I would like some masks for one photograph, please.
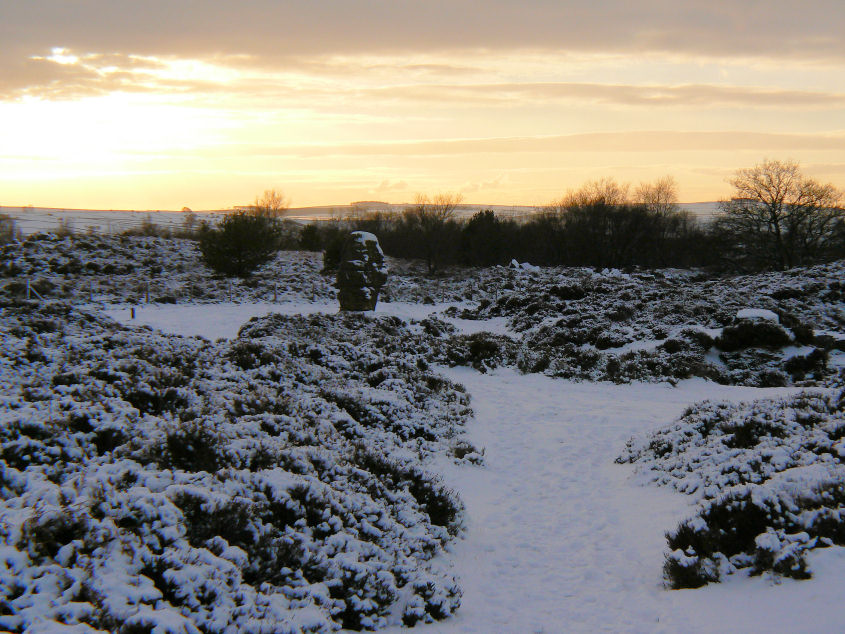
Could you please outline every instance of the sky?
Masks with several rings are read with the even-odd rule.
[[[845,188],[845,7],[840,0],[529,0],[453,1],[353,0],[290,2],[275,0],[0,0],[0,204],[113,209],[217,209],[250,203],[267,188],[283,190],[294,207],[376,200],[397,203],[412,201],[417,194],[460,193],[468,204],[545,205],[588,181],[609,178],[638,185],[670,174],[677,181],[682,202],[729,198],[732,172],[771,159],[796,160],[807,175]]]

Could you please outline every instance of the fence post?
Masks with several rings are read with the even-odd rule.
[[[149,282],[146,282],[145,293],[145,303],[149,304],[150,300],[149,299]]]
[[[134,320],[135,318],[135,308],[133,305],[131,308],[131,319]]]
[[[277,303],[277,285],[274,281],[273,288],[273,302],[276,303]]]
[[[26,284],[26,296],[27,300],[31,299],[31,295],[35,295],[39,300],[44,301],[44,299],[36,289],[32,287],[29,279],[27,279]]]

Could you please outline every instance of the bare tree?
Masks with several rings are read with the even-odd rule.
[[[838,206],[843,193],[831,184],[823,184],[802,175],[798,163],[791,161],[766,160],[751,168],[738,170],[730,181],[735,191],[732,199],[721,204],[722,215],[717,221],[717,229],[732,240],[736,251],[756,266],[772,266],[780,270],[822,259],[831,246],[837,226],[843,220],[843,210]]]
[[[641,183],[637,188],[634,194],[634,202],[644,206],[650,211],[664,217],[669,215],[679,210],[678,201],[678,187],[675,179],[671,176],[665,176],[651,183]]]
[[[193,211],[186,207],[183,207],[183,218],[181,231],[179,231],[180,237],[184,237],[189,238],[195,235],[199,224],[197,216]]]
[[[560,211],[568,208],[593,206],[597,205],[615,206],[627,203],[629,198],[628,193],[630,188],[629,184],[621,184],[611,177],[608,177],[589,182],[577,190],[571,190],[561,199],[552,205]]]
[[[439,264],[444,246],[447,224],[453,219],[455,211],[463,199],[462,195],[455,193],[441,193],[429,198],[423,195],[417,195],[414,205],[405,210],[404,219],[421,237],[429,274],[435,272]]]
[[[267,189],[260,198],[257,198],[253,207],[256,214],[277,218],[283,217],[289,208],[289,201],[281,190],[271,189]]]

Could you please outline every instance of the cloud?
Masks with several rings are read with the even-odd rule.
[[[419,141],[356,143],[329,145],[323,144],[255,147],[251,145],[242,147],[226,146],[225,155],[280,156],[307,158],[338,156],[445,156],[500,153],[552,153],[615,152],[737,151],[782,152],[805,150],[845,150],[845,135],[759,133],[734,131],[694,132],[680,131],[636,131],[530,137],[513,137]]]
[[[460,187],[460,194],[467,194],[476,193],[480,191],[486,191],[499,188],[503,182],[507,180],[506,176],[501,175],[493,179],[479,182],[469,182]]]
[[[383,180],[374,191],[378,193],[396,191],[403,191],[408,189],[408,183],[404,180]]]
[[[53,49],[52,54],[32,56],[0,77],[1,100],[14,100],[24,96],[52,99],[73,99],[107,94],[114,91],[193,95],[201,102],[204,95],[224,94],[229,98],[240,98],[242,106],[301,107],[326,110],[339,103],[346,112],[350,101],[365,107],[371,103],[418,106],[422,104],[466,108],[481,106],[511,108],[517,105],[563,104],[580,102],[644,108],[663,107],[683,108],[740,107],[774,109],[840,109],[845,107],[845,93],[838,92],[714,84],[648,85],[576,82],[479,82],[473,78],[471,66],[361,59],[291,60],[284,70],[241,70],[242,58],[218,58],[206,60],[168,59],[134,55],[81,53],[70,49]],[[431,80],[461,75],[469,81],[463,83],[438,83]]]
[[[639,0],[574,0],[567,2],[500,0],[480,4],[472,0],[396,0],[309,2],[266,0],[234,3],[229,0],[109,0],[32,0],[3,3],[0,31],[4,51],[18,59],[57,45],[79,50],[206,58],[218,54],[246,54],[258,59],[272,59],[280,56],[486,49],[508,50],[523,49],[638,52],[665,51],[694,55],[826,59],[845,59],[845,17],[840,0],[776,0],[738,2],[734,0]]]
[[[0,77],[0,90],[4,95],[0,100],[13,100],[25,96],[30,96],[49,99],[73,99],[107,94],[115,91],[136,92],[162,91],[166,82],[159,76],[166,67],[164,62],[151,58],[119,54],[78,53],[70,49],[53,48],[49,54],[33,55],[8,67]],[[190,85],[186,80],[182,85],[182,89],[189,89]]]
[[[629,85],[561,82],[557,83],[529,83],[450,85],[419,85],[372,89],[363,93],[389,100],[404,100],[413,102],[450,103],[470,105],[497,104],[511,106],[518,101],[545,102],[584,101],[627,106],[661,107],[742,106],[770,108],[840,108],[845,106],[845,93],[837,93],[736,86],[702,85]]]

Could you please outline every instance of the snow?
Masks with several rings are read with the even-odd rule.
[[[372,233],[364,231],[355,231],[349,234],[353,240],[362,244],[366,244],[368,242],[374,242],[378,246],[378,240],[376,236]]]
[[[236,337],[241,326],[250,319],[273,313],[288,315],[336,314],[340,309],[336,302],[226,303],[211,304],[166,304],[116,305],[101,311],[106,315],[122,324],[147,326],[172,334],[187,336],[201,336],[213,341],[222,338],[230,339]],[[429,305],[406,302],[380,302],[374,311],[367,311],[361,314],[380,316],[395,316],[405,321],[420,320],[435,315],[452,324],[463,334],[472,334],[483,331],[497,334],[510,334],[506,318],[495,318],[488,320],[469,320],[443,316],[442,312],[455,304],[437,303]],[[135,312],[134,320],[132,316],[133,308]]]
[[[779,316],[774,312],[767,309],[758,309],[746,308],[738,311],[736,315],[736,319],[745,319],[771,321],[775,323],[779,323]]]
[[[519,263],[516,259],[512,259],[509,264],[509,268],[531,272],[537,272],[542,271],[540,267],[532,265],[529,263]]]

